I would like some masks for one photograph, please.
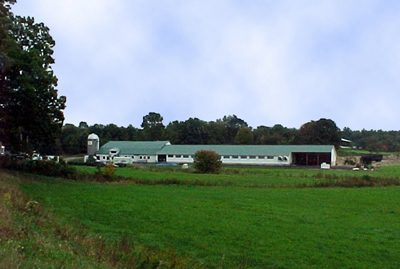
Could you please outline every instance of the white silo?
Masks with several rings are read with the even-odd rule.
[[[99,148],[100,142],[99,136],[93,133],[88,136],[87,150],[87,154],[90,155],[95,155]]]

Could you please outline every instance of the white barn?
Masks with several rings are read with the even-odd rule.
[[[336,165],[336,160],[337,154],[334,146],[318,145],[170,145],[164,147],[158,153],[158,158],[171,163],[194,163],[194,153],[200,150],[210,150],[216,152],[221,156],[221,160],[223,164],[253,165],[320,165],[324,163],[332,165]]]
[[[336,165],[337,154],[334,146],[330,145],[173,145],[168,141],[110,141],[101,147],[96,153],[96,158],[98,162],[109,162],[130,164],[135,163],[176,163],[180,164],[187,163],[193,163],[195,153],[200,150],[210,150],[215,152],[221,156],[221,160],[223,164],[242,165],[280,165],[284,166],[293,165],[318,166],[324,163],[328,164],[332,166]]]

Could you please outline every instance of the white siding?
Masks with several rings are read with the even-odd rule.
[[[225,164],[239,164],[260,165],[290,165],[290,161],[288,157],[286,160],[279,160],[279,156],[246,156],[240,155],[242,156],[222,156],[221,161]]]
[[[113,158],[116,158],[116,161],[117,163],[121,161],[121,160],[125,160],[124,163],[130,163],[128,164],[137,163],[157,163],[157,155],[130,155],[116,156],[111,158],[109,155],[103,154],[102,154],[95,155],[98,157],[98,161],[103,162],[113,161]]]
[[[290,159],[288,156],[286,160],[279,160],[279,156],[248,156],[238,155],[236,156],[221,156],[221,160],[223,164],[237,164],[260,165],[290,165]],[[167,155],[166,163],[193,163],[195,158],[191,155],[176,154],[172,155]]]
[[[166,158],[167,156],[166,162],[169,163],[193,163],[194,161],[194,159],[192,155],[189,155],[177,154],[175,155],[167,155]]]

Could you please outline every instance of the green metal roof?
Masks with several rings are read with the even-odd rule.
[[[287,156],[294,152],[311,152],[316,153],[331,152],[334,150],[334,146],[330,145],[171,145],[169,141],[110,141],[101,147],[97,152],[97,154],[108,154],[110,149],[118,149],[121,155],[135,155],[142,154],[150,155],[161,154],[170,155],[174,154],[193,155],[200,150],[210,150],[214,151],[220,155],[227,155],[232,156],[236,155],[257,156]]]
[[[227,155],[231,156],[235,155],[258,156],[287,156],[294,152],[308,152],[319,153],[332,152],[335,146],[329,145],[168,145],[161,149],[157,154],[179,154],[192,155],[199,150],[210,150],[214,151],[220,155]]]
[[[117,149],[120,151],[120,155],[129,155],[144,154],[149,155],[156,154],[166,145],[171,143],[168,141],[111,141],[100,147],[96,154],[108,154],[110,149]]]

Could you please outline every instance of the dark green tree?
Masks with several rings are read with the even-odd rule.
[[[61,143],[63,152],[66,154],[82,154],[87,152],[87,138],[89,133],[88,133],[87,129],[83,129],[75,126],[72,124],[65,124],[62,129]]]
[[[159,113],[151,112],[149,114],[143,117],[143,120],[141,126],[143,129],[143,138],[144,140],[153,141],[157,141],[164,140],[165,138],[165,127],[163,124],[163,118]]]
[[[88,126],[87,122],[83,121],[82,120],[79,124],[78,128],[83,129],[88,129],[89,126]]]
[[[130,124],[125,130],[126,134],[126,140],[131,141],[135,141],[140,140],[140,134],[139,129],[138,129],[134,127]]]
[[[13,50],[18,48],[15,42],[9,34],[9,31],[12,27],[12,19],[13,15],[10,11],[10,5],[15,3],[15,0],[10,0],[6,1],[4,0],[0,0],[0,74],[4,75],[5,70],[8,68],[12,61],[10,54]]]
[[[176,121],[171,122],[166,126],[165,131],[166,135],[166,139],[170,141],[173,144],[183,144],[181,141],[182,124],[180,121],[174,120]]]
[[[207,123],[197,118],[189,118],[188,120],[184,122],[184,131],[186,134],[186,138],[184,142],[184,144],[207,144],[208,142],[208,135],[205,127]]]
[[[14,16],[9,12],[4,12],[7,8],[7,2],[2,1],[1,22],[8,22],[2,25],[3,30],[6,28],[7,40],[12,39],[13,43],[8,46],[2,46],[1,57],[6,58],[5,65],[3,61],[0,82],[1,86],[0,99],[0,124],[6,127],[3,138],[12,151],[24,151],[39,150],[44,153],[52,153],[52,147],[60,137],[64,116],[62,111],[65,107],[66,98],[63,96],[59,97],[56,88],[58,82],[50,66],[55,63],[52,56],[55,43],[49,33],[49,29],[42,23],[35,23],[34,18]]]
[[[200,150],[195,153],[195,157],[194,166],[195,170],[200,173],[218,173],[220,170],[222,165],[222,161],[220,159],[220,155],[213,151],[207,150]]]
[[[381,152],[388,151],[388,146],[384,143],[385,141],[378,138],[380,137],[377,136],[372,136],[366,140],[366,147],[365,149],[372,152]]]
[[[353,131],[348,127],[344,127],[342,131],[341,131],[343,139],[344,138],[352,140],[349,138],[352,138]]]
[[[123,127],[118,127],[117,125],[113,124],[109,124],[105,126],[103,130],[103,136],[105,140],[110,141],[118,141],[127,140],[123,138],[125,138],[124,131]]]
[[[273,135],[277,145],[284,145],[293,144],[294,142],[294,140],[297,134],[297,130],[296,129],[292,129],[285,127],[280,124],[276,124],[271,128],[271,132]]]
[[[258,126],[257,128],[253,130],[253,136],[255,144],[265,144],[267,143],[264,143],[265,137],[268,137],[270,133],[270,127],[264,126]]]
[[[340,142],[340,129],[337,127],[335,122],[329,119],[322,118],[317,121],[311,121],[305,124],[303,124],[299,130],[296,140],[297,144],[321,145],[333,145],[339,148]]]
[[[246,145],[250,145],[254,143],[253,136],[251,129],[248,127],[243,127],[239,129],[235,137],[235,144]]]
[[[167,125],[166,130],[167,138],[174,144],[207,144],[209,137],[206,129],[207,123],[197,118],[190,118],[185,121],[174,121]]]
[[[296,143],[294,140],[297,135],[297,130],[293,128],[288,128],[284,127],[280,124],[277,124],[272,127],[258,126],[253,132],[255,139],[255,144],[278,145],[288,145]]]
[[[221,119],[217,119],[217,123],[221,123],[225,127],[224,144],[232,144],[234,143],[234,139],[236,135],[240,128],[244,127],[248,127],[248,124],[243,120],[239,118],[235,115],[231,115],[229,116],[225,116]]]
[[[222,144],[226,143],[226,129],[223,123],[221,122],[216,121],[212,121],[205,125],[206,131],[208,137],[208,141],[207,144]]]
[[[13,52],[19,49],[17,43],[13,39],[9,32],[12,27],[12,19],[13,15],[10,10],[10,4],[16,3],[13,1],[8,1],[0,0],[0,141],[1,141],[9,146],[9,131],[11,127],[10,117],[5,108],[5,105],[10,102],[10,95],[8,94],[9,90],[6,84],[7,79],[7,75],[11,66],[13,62],[12,56]]]

